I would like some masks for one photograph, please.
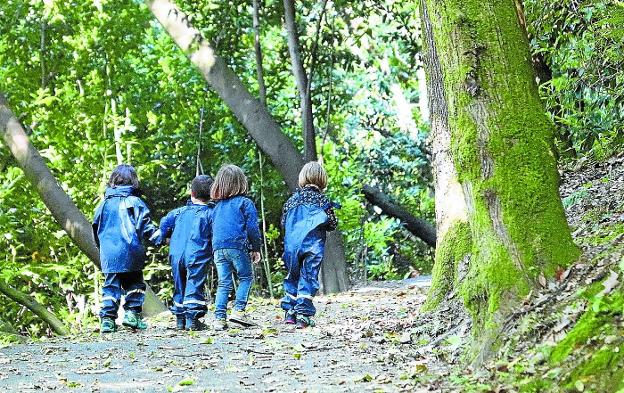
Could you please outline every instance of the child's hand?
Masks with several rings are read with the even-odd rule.
[[[251,252],[251,256],[252,262],[256,264],[260,262],[261,256],[260,252],[254,251],[256,252]]]

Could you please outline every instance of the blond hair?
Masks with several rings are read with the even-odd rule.
[[[321,190],[323,190],[327,187],[328,179],[327,174],[323,167],[319,163],[315,161],[311,161],[304,165],[299,174],[298,181],[299,187],[304,187],[307,185],[313,185],[317,187]]]
[[[237,165],[224,165],[219,170],[216,175],[210,191],[210,195],[213,200],[223,200],[234,196],[247,194],[248,184],[247,179],[242,170]]]

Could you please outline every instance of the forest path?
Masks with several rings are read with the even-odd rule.
[[[0,390],[26,392],[36,391],[109,392],[154,392],[173,391],[196,392],[212,391],[223,392],[252,391],[414,391],[413,381],[400,379],[401,375],[411,373],[419,356],[416,346],[406,345],[410,334],[403,334],[403,330],[413,325],[419,309],[425,299],[430,277],[423,277],[415,280],[367,284],[344,294],[317,297],[316,302],[318,308],[317,327],[302,332],[282,323],[282,314],[277,301],[255,299],[249,309],[250,315],[263,327],[245,329],[232,324],[227,332],[178,332],[172,329],[174,320],[168,315],[152,321],[147,332],[134,332],[123,329],[113,334],[102,336],[97,333],[69,338],[14,346],[0,350]],[[211,324],[212,316],[205,318]]]

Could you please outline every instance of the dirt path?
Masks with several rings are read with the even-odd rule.
[[[95,334],[54,341],[17,345],[0,350],[0,391],[28,392],[32,391],[115,392],[151,392],[174,391],[197,392],[275,391],[280,392],[303,391],[412,391],[416,388],[410,380],[400,377],[410,373],[418,364],[418,346],[406,345],[410,336],[403,333],[403,328],[411,325],[424,298],[428,284],[426,280],[371,284],[337,296],[318,297],[317,302],[319,311],[317,328],[299,331],[281,323],[282,314],[276,302],[255,300],[250,312],[264,328],[231,328],[226,332],[179,333],[171,329],[173,322],[168,316],[154,321],[146,332],[136,333],[126,330],[105,336]]]

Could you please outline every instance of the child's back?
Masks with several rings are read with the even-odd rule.
[[[214,207],[214,203],[200,204],[195,204],[190,201],[186,206],[174,210],[167,215],[161,224],[161,231],[163,237],[171,236],[170,245],[170,258],[177,260],[185,259],[191,261],[210,260],[212,257],[210,221]],[[172,221],[172,228],[168,230],[166,221]]]
[[[257,211],[252,201],[244,196],[239,195],[218,201],[214,209],[212,229],[213,235],[213,250],[226,249],[235,249],[247,251],[251,250],[260,251],[261,237],[257,221]]]
[[[311,186],[307,186],[299,189],[291,196],[284,206],[284,212],[282,220],[282,225],[285,231],[284,238],[284,252],[290,256],[298,257],[308,252],[323,253],[326,236],[326,232],[336,229],[336,221],[334,213],[327,214],[332,208],[332,203],[317,187]]]
[[[103,273],[112,273],[138,271],[143,269],[146,256],[142,240],[149,237],[155,230],[149,218],[149,210],[144,202],[135,195],[137,191],[134,186],[124,185],[125,186],[107,187],[105,194],[105,199],[97,208],[94,217],[94,233],[99,243],[101,264]]]
[[[203,330],[206,326],[198,319],[204,316],[207,310],[206,304],[205,287],[208,265],[212,259],[211,234],[210,224],[214,206],[209,200],[210,190],[212,179],[208,176],[202,175],[196,177],[191,184],[191,199],[187,205],[172,211],[161,221],[160,230],[160,242],[166,238],[171,237],[169,256],[174,283],[173,305],[170,310],[176,316],[178,329],[197,330]]]

